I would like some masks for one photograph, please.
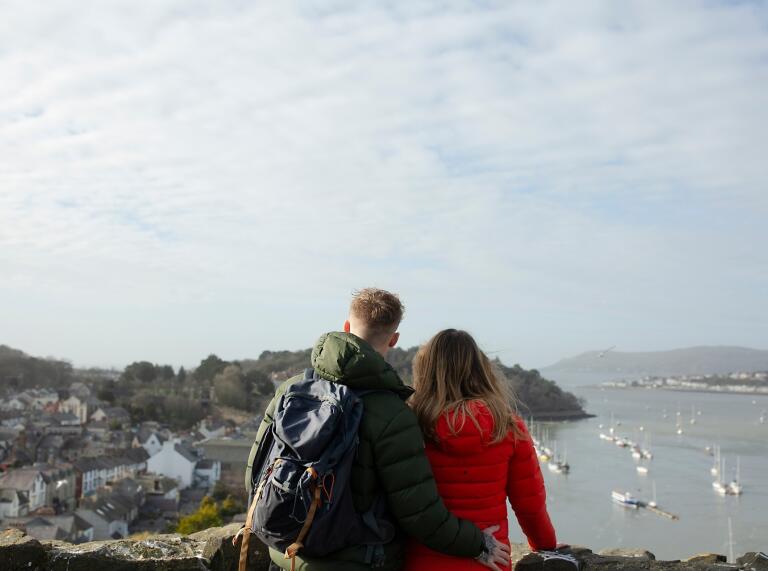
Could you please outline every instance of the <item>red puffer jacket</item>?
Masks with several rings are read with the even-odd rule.
[[[495,535],[502,542],[509,543],[509,537],[506,500],[509,500],[519,523],[532,549],[554,549],[556,545],[555,532],[546,509],[546,494],[542,475],[532,442],[523,421],[515,420],[525,438],[515,438],[511,431],[503,441],[492,444],[493,418],[483,402],[477,401],[471,405],[480,429],[468,418],[457,435],[453,435],[448,427],[447,414],[439,420],[436,430],[439,443],[427,442],[426,451],[432,466],[438,489],[448,509],[460,518],[471,520],[481,529],[496,525],[501,527]],[[473,560],[447,556],[431,550],[413,541],[409,547],[405,570],[459,571],[488,569]]]

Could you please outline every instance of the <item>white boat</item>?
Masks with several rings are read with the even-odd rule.
[[[692,405],[691,410],[691,417],[689,421],[690,424],[692,425],[696,424],[695,411],[695,405]]]
[[[567,462],[561,461],[551,461],[548,463],[548,467],[551,472],[563,474],[569,474],[570,468]]]
[[[634,459],[638,460],[642,458],[642,449],[637,445],[636,445],[632,447],[632,451],[631,454]]]
[[[633,509],[637,509],[641,506],[639,500],[634,497],[631,493],[627,492],[622,493],[617,491],[612,491],[612,500],[616,503],[625,507]]]
[[[652,499],[648,504],[649,507],[655,508],[657,507],[656,494],[656,488],[655,479],[652,483]]]
[[[713,488],[718,494],[722,495],[726,495],[727,493],[727,486],[722,482],[718,480],[717,480],[712,483]]]
[[[637,464],[636,469],[639,475],[647,475],[649,470],[647,466],[643,465],[638,465]]]
[[[570,466],[567,462],[566,453],[567,455],[567,448],[564,446],[563,456],[561,460],[557,458],[557,452],[556,454],[557,447],[555,443],[555,453],[553,457],[549,463],[548,462],[548,467],[551,472],[563,474],[568,474],[570,470]]]
[[[736,474],[734,478],[727,486],[726,494],[730,495],[741,495],[743,491],[740,482],[740,459],[737,455],[737,463]]]
[[[718,445],[714,445],[714,460],[713,465],[710,470],[711,476],[718,477],[720,474],[720,449]]]
[[[766,420],[766,412],[767,411],[763,410],[759,418],[759,423],[761,424],[765,424]]]
[[[644,459],[651,460],[653,457],[650,444],[651,442],[651,434],[647,432],[646,437],[645,447],[641,449],[641,457]]]
[[[719,468],[718,477],[712,484],[713,489],[719,494],[725,496],[728,491],[728,487],[726,483],[721,479],[723,474],[725,473],[725,461],[722,457]]]

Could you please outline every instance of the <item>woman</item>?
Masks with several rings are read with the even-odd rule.
[[[555,549],[556,543],[555,532],[546,509],[544,483],[532,442],[524,423],[515,413],[504,381],[500,379],[491,362],[467,332],[448,328],[438,333],[418,351],[413,364],[414,394],[410,402],[425,435],[426,449],[440,493],[447,506],[456,516],[473,521],[481,529],[498,526],[498,531],[494,534],[499,541],[509,544],[506,500],[509,499],[518,521],[533,550]],[[484,568],[479,562],[443,555],[414,542],[409,548],[406,570],[467,570]]]

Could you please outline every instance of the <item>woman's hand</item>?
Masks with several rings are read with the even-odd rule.
[[[508,545],[497,540],[493,534],[499,530],[501,526],[497,525],[483,530],[484,549],[480,555],[475,559],[481,564],[495,571],[508,569],[510,564],[511,549]]]

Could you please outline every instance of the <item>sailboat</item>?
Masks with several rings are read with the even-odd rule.
[[[743,491],[740,482],[740,459],[737,455],[737,465],[735,478],[727,485],[727,495],[741,495]]]
[[[714,447],[714,462],[710,472],[712,476],[717,477],[720,475],[720,448],[717,444]]]
[[[761,414],[759,418],[759,423],[761,424],[765,424],[766,420],[766,409],[762,410]]]
[[[643,475],[647,475],[649,470],[647,466],[642,464],[638,464],[636,467],[638,474]]]
[[[552,458],[548,464],[548,467],[551,472],[564,474],[568,474],[570,470],[570,466],[567,462],[566,452],[567,454],[567,449],[564,445],[563,459],[559,460],[556,452],[557,448],[555,443],[555,453]]]
[[[657,506],[656,491],[656,486],[655,481],[656,480],[652,481],[652,499],[649,503],[648,501],[648,506],[652,508],[656,508]]]
[[[690,424],[692,425],[696,424],[695,411],[695,405],[691,405],[691,417],[689,421]]]
[[[726,495],[728,491],[728,487],[721,478],[725,471],[725,460],[726,459],[722,458],[719,468],[719,475],[718,479],[714,480],[712,484],[713,488],[718,494],[722,495]]]
[[[646,432],[646,439],[645,446],[641,450],[641,457],[644,459],[651,460],[653,457],[650,444],[651,442],[651,434]]]

